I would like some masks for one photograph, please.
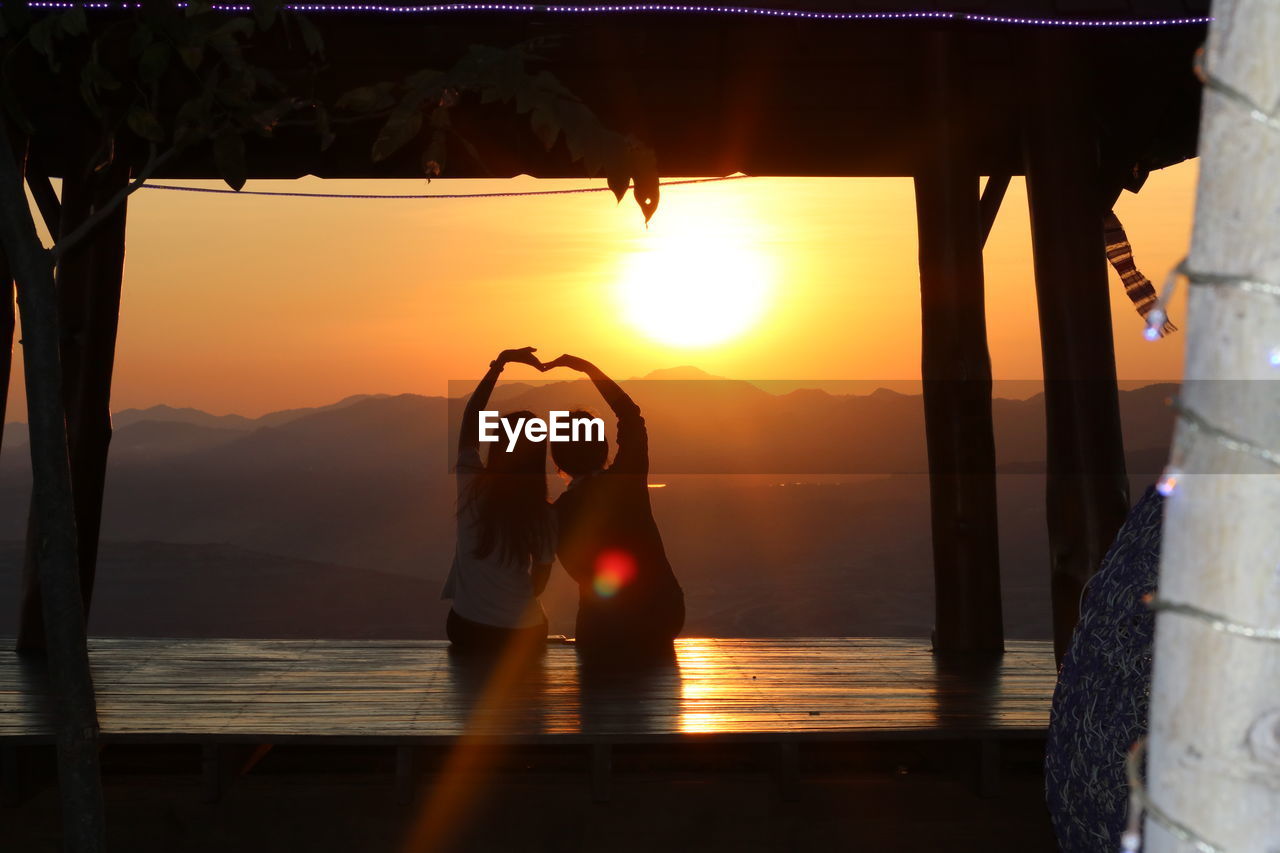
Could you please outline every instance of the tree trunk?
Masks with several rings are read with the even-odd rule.
[[[6,421],[8,396],[11,382],[13,347],[16,324],[13,278],[12,270],[2,244],[0,244],[0,450],[3,450],[3,427]],[[19,193],[23,192],[21,182],[16,189]]]
[[[59,259],[56,277],[59,308],[64,402],[77,525],[81,591],[86,621],[91,607],[109,445],[111,437],[110,398],[123,269],[127,201],[80,243]],[[128,165],[120,158],[102,174],[64,179],[60,215],[60,236],[70,233],[128,183]],[[27,545],[24,563],[19,648],[32,652],[42,647],[44,638],[38,564],[39,518],[33,513],[28,521]]]
[[[7,414],[7,403],[12,367],[13,343],[15,328],[15,313],[13,280],[6,254],[0,247],[0,450],[3,450],[3,427]]]
[[[1271,851],[1280,837],[1280,644],[1213,628],[1211,613],[1230,623],[1275,631],[1280,625],[1280,469],[1214,431],[1223,430],[1255,446],[1280,453],[1280,376],[1272,360],[1280,355],[1280,297],[1233,286],[1193,286],[1188,310],[1185,379],[1181,395],[1184,415],[1176,434],[1171,464],[1184,472],[1166,505],[1159,585],[1160,610],[1157,621],[1148,762],[1147,852],[1190,851],[1194,848],[1167,828],[1169,818],[1221,850]],[[1189,265],[1193,271],[1243,276],[1280,285],[1280,131],[1253,119],[1247,107],[1208,87],[1201,128],[1201,162],[1195,226]],[[1270,110],[1280,101],[1280,6],[1270,0],[1221,0],[1215,4],[1205,64],[1210,73]],[[1189,427],[1198,417],[1214,427]],[[1168,604],[1197,608],[1170,611]]]
[[[16,280],[22,324],[33,480],[33,504],[41,519],[40,561],[50,680],[55,700],[64,849],[78,853],[94,853],[105,849],[104,815],[98,754],[98,727],[79,584],[75,519],[63,406],[56,295],[50,258],[40,243],[21,182],[21,172],[6,129],[0,121],[0,239]]]

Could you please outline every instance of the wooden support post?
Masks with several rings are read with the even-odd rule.
[[[111,438],[110,399],[123,270],[127,201],[99,225],[92,235],[61,258],[57,272],[64,402],[77,524],[80,583],[86,619],[92,602],[109,443]],[[128,167],[121,162],[90,178],[65,178],[59,217],[63,235],[72,231],[99,206],[116,194],[128,182]],[[19,649],[38,649],[43,636],[35,543],[40,539],[34,516],[29,522],[23,591],[23,612],[19,630]]]
[[[1045,388],[1047,435],[1047,507],[1055,651],[1060,661],[1079,616],[1079,602],[1085,582],[1095,573],[1128,512],[1129,500],[1119,408],[1103,231],[1103,192],[1100,182],[1096,126],[1075,34],[1054,30],[1035,34],[1026,77],[1030,80],[1025,154]]]
[[[408,804],[412,801],[417,773],[417,749],[411,745],[397,745],[395,749],[395,790],[397,804]]]
[[[994,442],[991,403],[991,370],[986,338],[982,245],[977,174],[967,154],[951,57],[950,33],[936,35],[933,68],[927,83],[933,101],[928,134],[930,143],[915,176],[922,306],[922,373],[929,468],[936,606],[935,651],[946,654],[998,654],[1004,649],[1000,592]]]
[[[611,797],[612,754],[611,745],[604,742],[594,742],[591,748],[591,791],[592,801],[598,803],[608,802]]]

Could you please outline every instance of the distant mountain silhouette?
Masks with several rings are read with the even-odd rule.
[[[686,365],[669,368],[658,369],[645,374],[641,379],[650,380],[694,380],[723,379],[723,377],[715,376],[693,366]]]
[[[236,414],[215,415],[193,408],[177,408],[162,404],[143,409],[131,408],[112,413],[112,426],[117,429],[141,422],[149,422],[186,424],[209,428],[231,430],[251,430],[257,426],[254,419]]]
[[[373,634],[406,637],[401,602],[411,599],[429,636],[438,628],[438,591],[453,552],[454,507],[450,416],[459,414],[462,400],[409,395],[352,397],[331,406],[277,413],[253,420],[160,407],[117,415],[103,521],[105,573],[140,591],[164,579],[166,602],[208,600],[210,612],[226,613],[225,631],[267,631],[256,612],[287,611],[298,629],[323,634],[325,624],[352,626],[347,611],[366,614]],[[654,481],[668,484],[652,496],[670,555],[689,595],[689,634],[874,634],[926,636],[933,616],[926,465],[921,397],[884,390],[857,396],[802,389],[776,395],[747,382],[700,378],[695,368],[678,368],[622,383],[643,407],[651,435]],[[1043,398],[993,401],[1000,471],[1001,531],[1007,626],[1011,636],[1047,636],[1048,595],[1043,490],[1044,427]],[[1134,491],[1152,481],[1166,457],[1172,419],[1165,402],[1175,386],[1160,384],[1120,394]],[[27,450],[7,442],[0,458],[0,541],[23,539],[30,489]],[[545,384],[511,383],[502,409],[604,408],[589,383],[568,379]],[[550,607],[554,630],[572,629],[572,591],[558,579]],[[0,548],[0,576],[17,577],[21,548]],[[316,597],[307,585],[313,576],[342,594]],[[216,634],[221,623],[212,615],[192,622]],[[216,566],[198,577],[193,566]]]

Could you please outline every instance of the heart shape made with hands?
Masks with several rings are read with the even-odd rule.
[[[584,359],[565,353],[548,362],[543,362],[535,355],[536,347],[529,346],[517,349],[506,350],[498,357],[503,363],[522,363],[534,367],[542,373],[557,367],[563,367],[580,371],[586,369],[587,363]]]

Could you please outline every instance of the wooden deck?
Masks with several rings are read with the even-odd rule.
[[[91,653],[103,739],[107,742],[285,743],[290,742],[417,744],[446,743],[462,737],[524,743],[629,743],[696,738],[798,742],[809,740],[1036,737],[1046,731],[1055,670],[1050,643],[1011,641],[1002,661],[983,670],[942,668],[922,641],[887,639],[685,639],[677,642],[677,663],[642,672],[602,677],[581,670],[573,647],[552,644],[539,662],[504,674],[456,660],[440,642],[306,640],[93,639]],[[0,651],[0,743],[47,742],[53,739],[44,667]]]

